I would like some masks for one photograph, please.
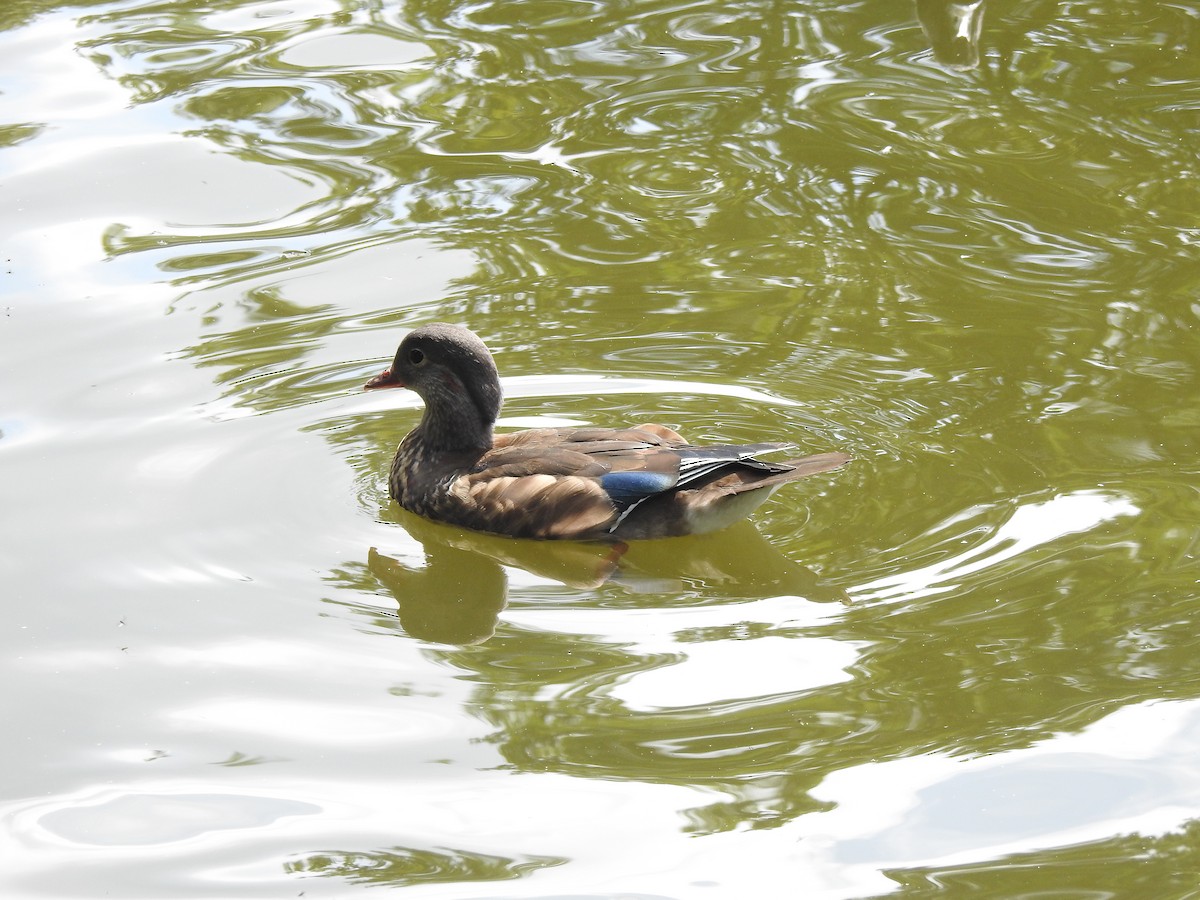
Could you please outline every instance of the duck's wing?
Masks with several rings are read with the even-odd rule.
[[[457,507],[455,520],[477,530],[528,538],[591,539],[605,536],[619,512],[599,480],[611,470],[604,462],[585,451],[595,442],[566,440],[556,429],[539,429],[534,432],[520,432],[497,439],[494,447],[480,458],[472,470],[455,477],[448,489]],[[609,444],[629,448],[650,446],[643,441],[614,441]]]
[[[481,481],[499,478],[517,478],[547,475],[562,478],[586,478],[595,480],[619,513],[631,504],[701,476],[711,468],[738,457],[728,454],[722,455],[710,449],[696,450],[686,447],[678,434],[662,426],[650,425],[626,429],[540,429],[505,435],[496,440],[492,450],[481,458],[476,472],[467,477]],[[754,451],[776,445],[756,445],[756,448],[743,448],[750,457]]]
[[[683,443],[680,435],[662,426],[651,425],[625,429],[535,429],[496,436],[492,449],[478,459],[472,470],[455,477],[448,489],[457,508],[452,518],[478,530],[525,537],[586,539],[604,537],[626,508],[643,498],[671,488],[678,480],[680,457],[670,446]]]
[[[792,446],[784,443],[690,447],[674,432],[661,426],[641,426],[630,429],[539,429],[501,436],[471,471],[459,476],[451,485],[451,492],[465,508],[470,528],[525,537],[590,539],[613,533],[630,514],[648,500],[683,489],[696,489],[721,481],[722,494],[775,485],[825,468],[798,464],[805,461],[769,462],[757,457]]]

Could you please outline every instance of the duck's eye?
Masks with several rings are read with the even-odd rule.
[[[408,358],[410,363],[415,366],[419,366],[425,362],[425,355],[421,349],[414,348],[409,351]]]

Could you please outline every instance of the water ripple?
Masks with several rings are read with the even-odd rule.
[[[860,585],[856,593],[860,599],[882,602],[908,601],[955,592],[968,580],[978,587],[1003,577],[996,569],[1014,561],[1021,565],[1032,565],[1034,550],[1070,535],[1090,532],[1105,523],[1121,517],[1136,515],[1141,511],[1127,499],[1094,491],[1083,491],[1016,506],[1009,518],[997,527],[974,533],[977,540],[971,540],[971,532],[963,530],[962,522],[975,518],[971,511],[964,512],[958,521],[947,522],[942,529],[950,534],[952,543],[970,543],[969,547],[945,557],[930,565],[914,568]],[[991,570],[992,575],[980,577]]]

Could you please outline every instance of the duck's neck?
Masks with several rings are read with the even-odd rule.
[[[462,394],[427,399],[424,414],[419,424],[409,437],[421,442],[427,450],[434,452],[454,452],[483,451],[491,448],[493,441],[493,423],[485,419],[470,398]]]

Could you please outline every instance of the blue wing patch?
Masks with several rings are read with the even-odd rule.
[[[611,472],[600,477],[599,481],[602,487],[619,509],[624,509],[654,495],[670,489],[676,485],[677,478],[672,475],[647,471],[625,471],[623,472]]]

